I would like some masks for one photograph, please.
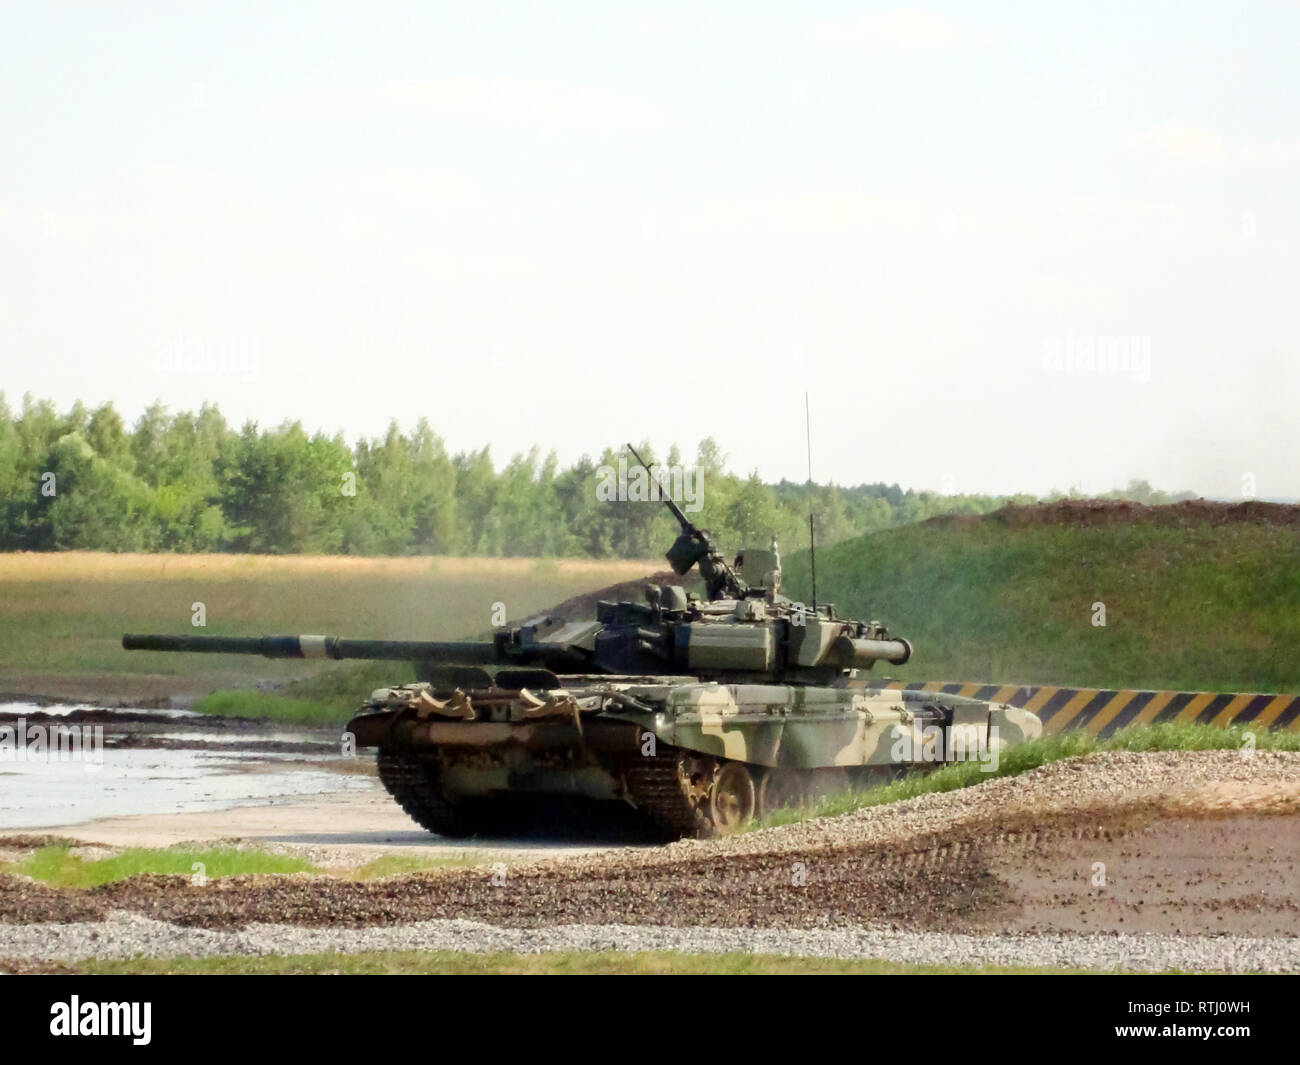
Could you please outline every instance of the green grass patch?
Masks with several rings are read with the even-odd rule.
[[[196,701],[190,708],[200,713],[216,716],[254,718],[308,726],[338,725],[346,722],[355,706],[346,709],[341,707],[306,699],[293,698],[274,693],[245,690],[222,690]]]
[[[99,960],[77,963],[76,970],[90,974],[116,975],[121,974],[314,974],[597,975],[834,975],[1032,974],[1047,975],[1071,973],[1082,970],[999,966],[955,966],[911,964],[879,960],[847,960],[740,953],[694,954],[670,952],[550,952],[539,954],[488,953],[480,954],[446,951],[384,951],[349,954],[336,953],[279,956],[154,959]]]
[[[414,664],[407,662],[348,662],[333,667],[317,675],[287,684],[279,693],[287,697],[309,701],[350,712],[375,689],[412,683],[416,680]]]
[[[979,761],[955,762],[927,772],[912,772],[900,779],[864,790],[827,796],[807,808],[785,808],[752,825],[751,829],[795,823],[816,817],[836,816],[856,810],[910,799],[922,795],[957,790],[1000,777],[1015,776],[1062,759],[1107,751],[1124,750],[1133,752],[1211,750],[1243,750],[1252,742],[1256,750],[1300,751],[1300,733],[1249,729],[1239,726],[1220,728],[1198,724],[1172,722],[1124,728],[1105,740],[1083,730],[1073,730],[1029,741],[1000,752],[997,769],[988,772]]]
[[[337,726],[346,723],[361,703],[374,689],[411,683],[416,679],[414,665],[406,662],[363,662],[342,664],[311,677],[291,682],[273,692],[239,689],[222,690],[200,699],[191,706],[195,711],[209,714],[263,719],[301,725]]]
[[[196,863],[202,866],[202,874],[209,879],[237,875],[315,872],[315,867],[302,859],[272,854],[263,851],[232,848],[186,849],[161,849],[131,848],[111,857],[89,859],[71,854],[67,845],[44,846],[19,862],[0,863],[0,871],[27,876],[56,888],[85,889],[119,881],[134,876],[148,874],[194,875]]]
[[[276,854],[252,848],[134,848],[106,858],[87,858],[69,853],[74,844],[59,842],[43,845],[26,858],[16,862],[0,862],[0,872],[27,876],[56,888],[85,889],[143,874],[194,875],[196,862],[203,866],[203,875],[210,879],[237,875],[311,873],[365,881],[412,875],[444,868],[476,868],[513,858],[470,853],[441,856],[395,854],[383,855],[356,868],[326,870],[300,858]]]
[[[466,854],[462,856],[428,857],[409,855],[384,855],[357,868],[351,875],[354,879],[363,880],[383,879],[391,877],[410,875],[437,869],[450,868],[476,868],[507,860],[499,856],[473,855]]]

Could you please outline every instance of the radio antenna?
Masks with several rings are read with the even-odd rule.
[[[811,459],[811,441],[809,395],[806,390],[805,397],[806,431],[808,470],[809,512],[808,523],[810,542],[810,560],[812,605],[814,616],[818,612],[817,603],[815,557],[815,538],[813,508],[814,492]]]

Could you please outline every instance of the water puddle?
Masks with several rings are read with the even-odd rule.
[[[341,754],[332,730],[288,730],[282,725],[215,718],[187,711],[126,708],[117,711],[88,705],[38,706],[34,704],[0,703],[0,831],[44,828],[115,816],[191,812],[276,803],[297,797],[344,791],[373,790],[377,785],[369,776],[330,770],[329,765],[355,762]],[[50,738],[61,728],[80,732],[81,747],[57,749]],[[15,741],[20,717],[28,734]],[[38,734],[46,738],[43,748],[34,744]],[[198,717],[192,729],[182,725]]]
[[[53,704],[43,705],[32,702],[0,702],[0,718],[23,716],[52,716],[65,717],[93,713],[97,715],[131,717],[141,715],[161,719],[176,719],[200,717],[204,716],[192,710],[178,709],[120,707],[103,707],[92,704]]]

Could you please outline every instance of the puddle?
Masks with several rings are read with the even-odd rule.
[[[320,734],[287,730],[281,724],[230,723],[188,711],[121,708],[136,721],[123,738],[110,720],[102,724],[103,745],[95,749],[87,739],[86,760],[61,759],[31,751],[0,751],[0,830],[45,828],[116,816],[191,812],[276,803],[292,798],[344,791],[373,790],[378,786],[370,777],[320,768],[322,764],[351,762],[336,751],[320,750]],[[85,704],[46,706],[8,702],[0,705],[0,725],[14,725],[13,717],[37,715],[64,717],[77,711],[94,711],[97,720],[106,709]],[[203,718],[192,730],[180,727],[181,719]],[[297,746],[305,750],[267,750],[265,746]],[[140,725],[141,717],[156,723]]]
[[[304,738],[302,733],[289,731],[278,731],[259,733],[252,735],[233,735],[194,728],[186,731],[173,730],[161,731],[153,734],[153,738],[165,742],[201,742],[215,746],[227,745],[232,746],[237,745],[290,744],[303,742]]]
[[[43,705],[32,702],[0,702],[0,718],[7,717],[44,715],[49,716],[67,716],[77,712],[93,712],[97,714],[143,716],[171,719],[190,718],[204,716],[194,711],[181,709],[141,708],[127,707],[104,707],[89,703]]]

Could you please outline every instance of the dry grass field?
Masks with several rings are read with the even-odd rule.
[[[171,655],[122,651],[119,638],[126,631],[250,636],[310,632],[366,638],[453,639],[491,629],[493,603],[504,603],[507,618],[514,621],[582,592],[656,572],[663,562],[460,558],[388,558],[220,555],[141,555],[69,552],[56,554],[0,553],[0,694],[92,699],[152,699],[310,676],[320,664],[272,661],[256,657]],[[194,603],[205,604],[206,627],[192,626]]]

